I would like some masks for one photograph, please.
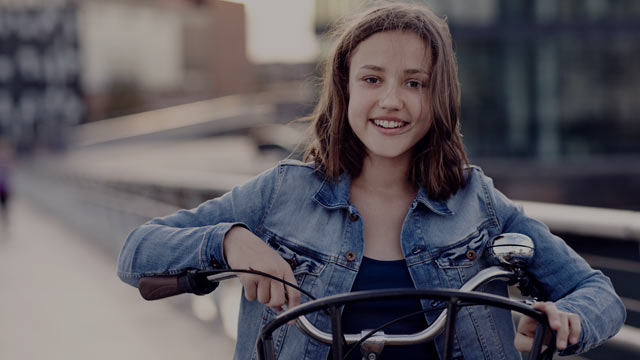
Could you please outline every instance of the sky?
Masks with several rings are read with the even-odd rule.
[[[312,61],[317,55],[319,47],[314,32],[314,24],[313,20],[315,8],[315,0],[231,0],[231,1],[244,4],[247,18],[247,48],[249,59],[257,63],[286,62],[290,63]]]

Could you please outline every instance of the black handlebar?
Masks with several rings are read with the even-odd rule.
[[[185,293],[185,291],[180,288],[178,279],[179,275],[167,276],[145,277],[141,279],[138,284],[138,288],[141,295],[145,300],[156,300],[165,298]]]
[[[138,284],[138,288],[141,295],[145,300],[156,300],[186,293],[192,293],[198,295],[204,295],[210,293],[217,288],[220,282],[213,282],[208,280],[206,275],[207,273],[196,270],[191,270],[177,275],[163,276],[153,276],[141,278]]]

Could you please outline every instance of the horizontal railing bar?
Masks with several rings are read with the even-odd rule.
[[[624,325],[620,331],[620,332],[606,342],[614,347],[621,348],[631,351],[635,353],[640,354],[640,329],[628,325]]]
[[[607,269],[621,271],[636,274],[640,274],[640,261],[628,260],[606,256],[602,256],[589,254],[581,254],[585,259],[592,267],[596,267],[602,269]]]
[[[588,236],[640,241],[640,212],[636,211],[569,205],[524,201],[517,201],[518,204],[522,205],[525,211],[528,215],[538,219],[546,224],[554,232]]]

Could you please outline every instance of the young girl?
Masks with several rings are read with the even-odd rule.
[[[599,344],[619,331],[626,313],[608,278],[596,271],[537,220],[531,219],[496,189],[479,168],[468,166],[459,131],[459,89],[456,64],[447,24],[424,7],[402,4],[391,4],[366,11],[340,29],[340,35],[327,63],[323,92],[312,116],[315,135],[305,154],[308,163],[285,161],[219,198],[208,201],[196,208],[152,220],[130,233],[119,258],[118,274],[122,280],[136,287],[140,277],[162,274],[176,274],[191,269],[210,270],[220,268],[257,269],[296,283],[316,297],[384,287],[457,288],[488,264],[484,252],[491,239],[504,232],[524,233],[535,241],[536,252],[528,268],[542,286],[549,301],[537,303],[534,307],[546,313],[553,329],[557,330],[557,346],[563,354],[582,352]],[[473,305],[458,313],[453,353],[454,359],[519,359],[517,349],[527,350],[533,334],[533,320],[525,318],[514,332],[510,311]],[[241,306],[235,359],[252,359],[258,330],[287,304],[290,308],[300,303],[300,293],[266,277],[240,274],[244,295]],[[428,309],[425,317],[406,322],[389,331],[412,332],[432,322],[441,310],[439,302],[425,300],[350,306],[343,313],[344,328],[352,332],[360,332],[356,325],[381,324],[397,310]],[[329,347],[306,338],[297,328],[287,325],[273,334],[278,359],[328,359]],[[413,347],[385,348],[382,358],[438,359],[443,340],[441,335],[432,343]],[[308,318],[319,328],[329,330],[331,321],[323,313]],[[507,287],[502,283],[492,283],[482,290],[507,296]]]

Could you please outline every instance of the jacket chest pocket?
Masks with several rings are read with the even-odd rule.
[[[279,254],[291,267],[298,286],[308,292],[313,293],[315,283],[327,265],[323,255],[276,236],[272,236],[266,240],[267,244]],[[278,358],[285,342],[290,342],[296,344],[289,347],[302,351],[304,342],[307,339],[302,334],[297,331],[292,331],[289,325],[284,325],[275,330],[272,334],[274,351]],[[261,322],[261,328],[274,319],[278,314],[271,308],[264,306]],[[310,300],[306,295],[301,294],[301,304]],[[256,352],[254,351],[252,359],[256,359]]]
[[[439,249],[435,262],[440,270],[445,273],[449,288],[459,288],[480,270],[480,259],[489,237],[488,229],[479,229],[451,245]]]
[[[278,237],[272,237],[267,240],[268,245],[276,251],[290,266],[297,281],[297,285],[308,291],[313,290],[313,282],[319,277],[326,266],[327,262],[324,255],[302,247],[302,246]],[[304,302],[310,299],[303,299]]]

